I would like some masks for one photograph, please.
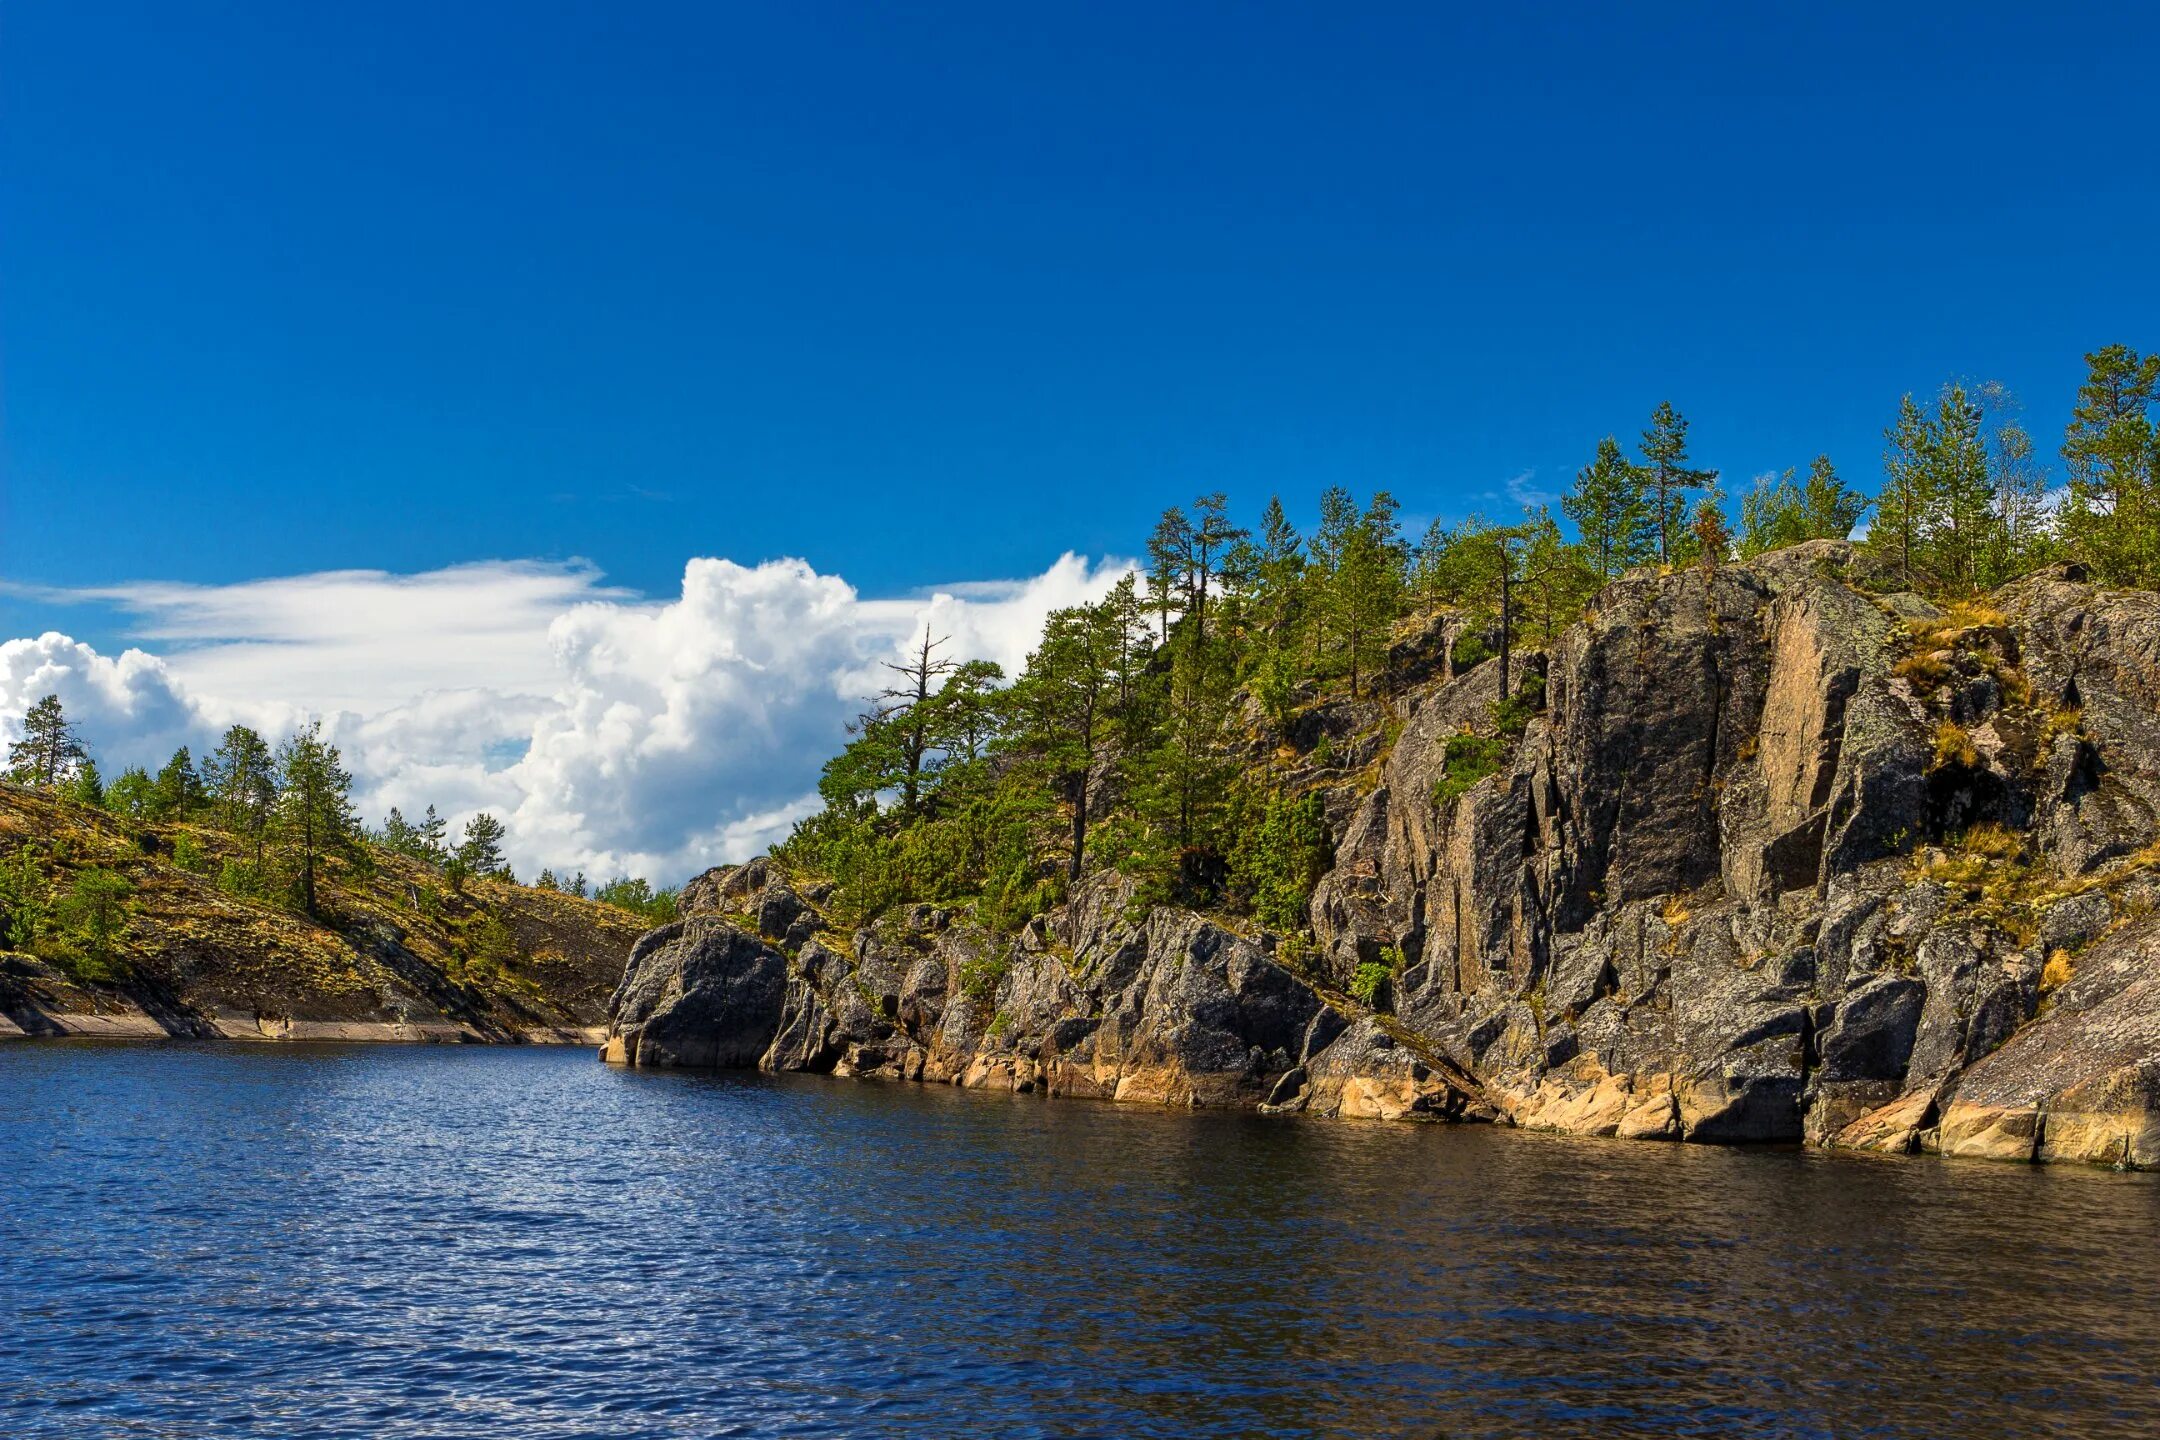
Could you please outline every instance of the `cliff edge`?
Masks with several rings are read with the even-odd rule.
[[[1543,679],[1544,709],[1508,723],[1494,659],[1459,670],[1448,616],[1405,628],[1384,698],[1319,702],[1255,745],[1304,751],[1292,783],[1323,795],[1334,860],[1310,898],[1310,946],[1230,918],[1141,903],[1117,873],[1095,873],[1016,934],[993,933],[959,909],[916,906],[848,931],[827,920],[828,885],[765,860],[708,872],[683,892],[683,919],[640,938],[608,1009],[607,1059],[632,1065],[757,1066],[1162,1102],[1371,1117],[1486,1120],[1587,1134],[1716,1142],[1766,1141],[2024,1159],[2160,1166],[2160,595],[2098,588],[2064,565],[1949,609],[1883,587],[1855,546],[1819,540],[1713,571],[1634,574],[1605,588],[1582,621],[1515,667]],[[1489,763],[1465,775],[1465,737]]]

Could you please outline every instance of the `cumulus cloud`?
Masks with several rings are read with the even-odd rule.
[[[1098,598],[1130,566],[1067,555],[1030,579],[962,582],[910,598],[871,598],[795,559],[747,566],[719,558],[690,560],[677,597],[652,601],[608,586],[586,565],[494,561],[406,577],[358,570],[213,586],[141,584],[50,597],[112,604],[137,617],[137,636],[171,648],[109,657],[58,633],[0,644],[0,732],[12,738],[24,709],[40,695],[57,692],[107,765],[158,762],[178,743],[204,747],[236,719],[279,736],[314,716],[344,751],[364,814],[436,805],[456,823],[484,808],[509,821],[512,858],[526,874],[544,864],[676,880],[707,864],[744,857],[779,838],[814,805],[817,770],[892,660],[927,632],[950,641],[944,653],[1020,667],[1049,610]]]

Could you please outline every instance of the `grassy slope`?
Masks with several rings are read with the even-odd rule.
[[[34,846],[58,896],[74,872],[96,865],[124,874],[134,887],[127,931],[118,944],[121,978],[111,985],[86,984],[66,969],[15,955],[0,963],[0,1010],[30,1005],[47,1012],[111,1011],[131,1006],[184,1016],[226,1012],[277,1019],[458,1021],[489,1035],[527,1027],[598,1025],[633,942],[647,922],[611,906],[486,879],[471,881],[463,896],[448,894],[433,869],[395,856],[379,855],[370,875],[333,863],[318,918],[222,892],[214,881],[221,858],[244,856],[240,841],[208,827],[128,822],[21,786],[0,783],[0,857],[12,858],[26,840]],[[199,874],[173,863],[174,842],[192,835],[209,856]]]

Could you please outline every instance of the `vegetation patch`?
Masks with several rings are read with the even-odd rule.
[[[1465,730],[1450,737],[1444,746],[1444,774],[1433,783],[1432,802],[1437,806],[1457,798],[1488,777],[1499,772],[1505,760],[1506,745],[1500,737],[1481,735]]]

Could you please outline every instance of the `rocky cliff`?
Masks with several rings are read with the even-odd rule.
[[[1544,677],[1544,712],[1501,731],[1495,661],[1454,673],[1450,618],[1405,635],[1385,699],[1317,704],[1263,743],[1309,752],[1291,782],[1324,792],[1336,861],[1311,898],[1312,947],[1183,910],[1141,906],[1119,876],[1096,875],[1017,935],[992,934],[959,912],[919,907],[846,934],[824,920],[825,888],[763,861],[707,873],[685,892],[684,919],[641,938],[611,1004],[607,1059],[634,1065],[757,1066],[1127,1099],[1355,1116],[1478,1119],[1590,1134],[1719,1142],[1761,1141],[2154,1166],[2160,1156],[2160,595],[2097,589],[2063,567],[1949,611],[1883,587],[1853,546],[1819,541],[1711,573],[1637,574],[1612,585],[1549,652],[1517,657],[1517,674]],[[1472,783],[1448,765],[1450,742],[1468,733],[1499,739],[1502,762]]]

